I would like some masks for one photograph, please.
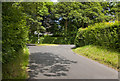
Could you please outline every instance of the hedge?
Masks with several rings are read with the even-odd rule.
[[[92,44],[97,45],[104,46],[108,48],[117,49],[120,51],[120,22],[116,21],[111,23],[107,22],[101,23],[96,23],[93,27],[92,25],[87,27],[88,28],[83,28],[85,29],[81,28],[79,29],[75,39],[75,45],[78,46],[83,46]]]
[[[3,9],[2,14],[2,63],[6,63],[5,64],[10,62],[12,60],[16,58],[17,58],[18,55],[17,52],[22,49],[26,46],[26,43],[28,39],[28,32],[29,28],[30,27],[26,26],[26,17],[27,19],[26,13],[25,15],[22,11],[22,7],[16,7],[17,3],[3,3],[2,5]]]
[[[74,39],[76,38],[70,37],[51,37],[48,36],[44,37],[40,37],[40,44],[74,44]],[[31,39],[31,43],[38,43],[38,37],[34,37]]]
[[[41,37],[40,39],[40,43],[43,44],[47,43],[48,44],[63,44],[65,42],[63,40],[65,39],[62,37]]]

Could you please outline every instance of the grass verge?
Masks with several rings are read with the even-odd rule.
[[[120,55],[120,53],[115,51],[111,51],[106,49],[101,48],[103,47],[91,45],[87,45],[87,46],[80,47],[73,49],[74,52],[81,55],[85,56],[93,60],[95,60],[99,62],[100,63],[104,64],[117,70],[118,70],[118,55]]]
[[[5,79],[27,79],[29,77],[27,71],[27,67],[29,63],[29,51],[27,47],[25,47],[25,48],[17,52],[18,54],[17,58],[16,58],[12,61],[10,63],[4,64],[3,63],[2,70],[3,76],[2,74],[4,80]]]

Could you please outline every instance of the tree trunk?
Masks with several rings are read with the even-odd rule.
[[[67,26],[68,22],[67,24],[67,18],[65,21],[65,36],[67,33]]]

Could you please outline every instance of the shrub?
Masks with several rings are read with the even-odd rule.
[[[29,42],[27,43],[38,43],[38,37],[37,36],[33,36],[29,38]]]
[[[2,41],[2,57],[3,57],[2,61],[3,63],[7,63],[11,61],[12,60],[17,57],[17,54],[14,53],[18,52],[20,49],[24,48],[28,39],[28,27],[26,25],[26,16],[27,18],[26,13],[25,15],[22,11],[22,7],[17,6],[17,4],[15,3],[3,3],[2,8],[3,8],[2,15],[2,38],[3,36]]]
[[[96,23],[93,27],[92,25],[87,27],[88,28],[83,28],[85,29],[81,28],[79,29],[75,40],[75,44],[78,46],[83,46],[93,44],[108,47],[106,48],[111,48],[120,50],[120,39],[119,41],[120,33],[120,23],[117,21],[113,22],[115,23],[111,22],[113,23],[104,22],[106,23]]]
[[[54,37],[46,36],[44,37],[40,37],[40,44],[74,44],[74,38],[72,37]],[[38,37],[32,37],[31,42],[32,43],[38,43]]]
[[[42,44],[46,44],[44,43],[51,44],[62,44],[64,40],[64,38],[62,37],[41,37],[40,39]]]

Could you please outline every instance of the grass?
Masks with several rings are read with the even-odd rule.
[[[37,46],[58,46],[58,44],[37,44]]]
[[[116,51],[112,51],[105,49],[101,48],[103,47],[91,45],[87,45],[87,46],[80,47],[73,49],[74,52],[81,55],[85,56],[92,59],[93,60],[95,60],[99,62],[100,63],[104,64],[117,70],[118,70],[118,55],[120,55],[120,53]]]
[[[27,79],[29,77],[27,71],[27,67],[29,63],[29,51],[27,47],[17,52],[18,53],[18,57],[14,59],[14,60],[7,64],[4,64],[2,67],[3,75],[3,79]]]

